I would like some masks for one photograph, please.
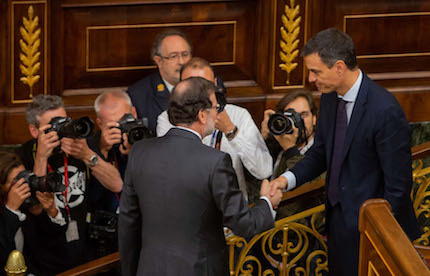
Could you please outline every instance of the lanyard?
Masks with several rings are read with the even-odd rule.
[[[210,147],[213,147],[219,150],[220,150],[221,144],[222,135],[223,133],[221,131],[217,130],[215,130],[212,136],[210,144]]]

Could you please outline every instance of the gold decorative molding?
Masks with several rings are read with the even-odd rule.
[[[47,64],[48,44],[47,38],[48,32],[48,9],[46,0],[36,0],[32,1],[12,1],[11,6],[10,28],[11,38],[11,53],[10,57],[11,61],[11,76],[10,81],[11,85],[10,98],[12,104],[17,104],[28,103],[32,101],[31,97],[24,99],[15,99],[15,96],[18,82],[14,82],[19,77],[19,73],[15,71],[15,67],[19,65],[15,63],[16,53],[21,53],[22,49],[20,43],[15,40],[15,30],[19,25],[15,21],[15,10],[21,11],[20,5],[21,6],[35,5],[36,11],[39,9],[36,6],[37,4],[41,12],[39,15],[43,20],[40,27],[43,31],[40,35],[39,47],[43,44],[43,52],[39,51],[42,56],[38,58],[42,61],[38,70],[42,67],[44,69],[39,72],[40,76],[38,81],[42,81],[42,93],[47,95],[47,88],[48,62]],[[28,76],[23,73],[26,78]],[[35,82],[33,82],[33,88],[34,86]]]
[[[300,28],[301,16],[298,16],[300,12],[300,5],[295,5],[295,0],[290,0],[290,7],[287,5],[285,5],[285,13],[281,17],[283,25],[280,29],[281,34],[280,47],[281,47],[280,56],[281,60],[285,63],[278,65],[281,69],[287,72],[287,79],[286,84],[290,86],[290,73],[297,67],[298,63],[293,63],[293,60],[298,56],[299,52],[297,48],[300,41],[301,40],[297,39],[300,32]]]
[[[38,51],[40,44],[40,35],[42,29],[38,28],[39,18],[38,16],[34,17],[34,10],[32,5],[28,9],[28,19],[24,17],[22,18],[23,22],[23,26],[20,27],[20,31],[22,38],[19,42],[22,51],[19,56],[21,61],[20,67],[21,73],[25,76],[20,78],[23,83],[29,86],[30,90],[29,97],[32,98],[33,96],[33,88],[34,84],[38,82],[41,76],[36,74],[40,68],[40,64],[39,60],[40,56],[40,51]]]
[[[270,74],[271,76],[271,88],[274,90],[292,89],[299,88],[304,88],[306,80],[306,67],[303,62],[303,69],[302,80],[300,84],[296,85],[275,85],[276,65],[276,56],[277,52],[276,45],[280,45],[277,43],[278,25],[278,14],[277,12],[278,0],[274,0],[274,7],[272,17],[273,15],[273,32],[272,55],[271,57],[272,61]],[[305,44],[307,40],[308,25],[309,23],[308,17],[309,11],[309,0],[304,0],[305,11],[304,12],[304,17],[303,40]]]
[[[209,63],[213,66],[228,65],[234,65],[236,62],[236,55],[237,33],[237,23],[236,19],[231,21],[219,21],[197,22],[170,23],[152,24],[123,25],[99,26],[90,26],[86,27],[86,72],[96,72],[119,71],[129,70],[148,69],[152,69],[157,67],[153,65],[122,66],[104,67],[90,67],[89,63],[90,57],[90,31],[100,30],[117,29],[129,29],[167,27],[197,26],[224,25],[233,25],[233,52],[231,61],[219,62],[215,62]]]

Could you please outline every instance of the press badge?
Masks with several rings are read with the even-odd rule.
[[[66,240],[67,242],[71,242],[77,240],[79,240],[79,235],[77,223],[75,220],[69,220],[68,227],[66,233]]]

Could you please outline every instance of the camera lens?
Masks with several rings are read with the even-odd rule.
[[[143,139],[144,137],[144,130],[141,128],[133,128],[135,129],[131,129],[128,134],[128,140],[130,144],[133,144],[138,141]]]
[[[268,126],[271,133],[274,135],[290,134],[292,131],[292,123],[290,119],[286,116],[284,114],[278,113],[274,113],[270,118],[268,122]]]
[[[90,132],[91,132],[91,128],[89,124],[85,121],[81,121],[75,126],[75,130],[77,134],[78,133],[80,137],[85,137],[89,136]]]

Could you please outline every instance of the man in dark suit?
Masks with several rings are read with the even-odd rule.
[[[177,30],[170,29],[158,34],[152,46],[151,53],[151,57],[157,66],[157,70],[143,79],[130,86],[127,91],[136,109],[138,118],[147,118],[150,129],[155,133],[156,128],[157,118],[167,108],[169,96],[173,89],[173,87],[179,83],[180,75],[180,71],[182,67],[191,57],[191,46],[183,33]]]
[[[301,162],[272,182],[272,193],[276,187],[289,190],[309,181],[327,170],[326,185],[328,200],[326,205],[327,215],[329,270],[331,275],[358,275],[359,242],[358,219],[360,205],[369,198],[384,198],[391,204],[394,215],[411,240],[419,236],[418,226],[409,196],[412,184],[410,141],[410,127],[402,109],[392,94],[372,81],[358,68],[354,43],[347,34],[332,28],[320,32],[310,39],[303,49],[302,54],[309,73],[309,81],[314,84],[322,94],[314,145]]]
[[[249,209],[237,182],[230,156],[227,154],[202,144],[201,139],[213,132],[218,107],[215,95],[216,88],[211,82],[199,77],[193,77],[179,83],[173,91],[169,101],[168,116],[174,126],[165,136],[154,139],[141,140],[135,144],[130,153],[120,205],[119,234],[119,247],[123,275],[200,275],[229,275],[228,264],[228,254],[223,231],[223,225],[229,227],[236,234],[249,237],[272,227],[275,213],[271,207],[279,205],[282,195],[280,189],[270,198],[270,187],[267,179],[262,185],[260,192],[261,197],[253,207]]]

